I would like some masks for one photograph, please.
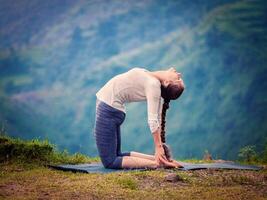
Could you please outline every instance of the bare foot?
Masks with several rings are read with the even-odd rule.
[[[175,160],[171,160],[171,163],[176,164],[174,165],[178,168],[183,168],[182,164]]]

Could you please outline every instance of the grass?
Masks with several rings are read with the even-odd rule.
[[[123,188],[124,188],[132,190],[136,190],[138,187],[137,181],[132,178],[128,176],[123,176],[119,178],[115,181]]]
[[[79,154],[71,155],[66,152],[57,152],[51,144],[47,141],[27,141],[17,140],[5,137],[0,137],[1,151],[0,174],[0,199],[143,199],[237,199],[267,199],[267,169],[265,165],[263,170],[259,171],[225,170],[176,171],[169,169],[164,169],[146,171],[119,172],[107,174],[89,174],[66,172],[54,170],[46,167],[48,163],[72,162],[73,163],[99,161],[99,158],[91,158]],[[180,180],[176,182],[170,182],[165,178],[170,174],[174,174],[180,177]],[[189,162],[200,163],[204,161],[194,159]],[[20,151],[25,153],[28,156],[22,155]],[[8,146],[8,150],[4,148]]]
[[[181,171],[175,172],[160,170],[155,171],[123,172],[107,174],[89,174],[65,172],[50,169],[43,166],[21,165],[10,163],[2,163],[0,166],[0,198],[11,199],[262,199],[267,198],[266,189],[266,170],[258,172],[252,171],[211,170],[204,170],[185,172]],[[166,175],[170,173],[175,173],[183,178],[183,181],[173,183],[165,180]]]
[[[99,161],[99,158],[89,158],[89,157],[79,153],[76,153],[72,155],[67,152],[66,150],[61,152],[56,150],[55,146],[47,140],[41,141],[37,139],[26,141],[19,139],[12,138],[8,136],[4,135],[0,135],[0,162],[7,162],[5,161],[36,163],[44,165],[51,164],[67,163],[71,164],[84,163],[89,163],[93,161]]]

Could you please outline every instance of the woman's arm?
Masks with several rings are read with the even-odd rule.
[[[163,164],[164,166],[171,167],[177,167],[177,165],[173,163],[168,161],[165,155],[165,154],[162,144],[160,134],[160,129],[158,128],[154,133],[153,131],[153,135],[155,147],[155,159],[158,165],[159,165]]]
[[[160,135],[161,131],[160,119],[161,115],[159,115],[160,111],[161,97],[161,85],[159,81],[157,81],[153,80],[153,81],[147,83],[145,88],[146,92],[147,104],[148,122],[150,130],[153,136],[155,147],[155,160],[156,162],[159,166],[163,164],[164,166],[171,167],[175,167],[177,166],[173,163],[168,161],[165,155],[165,154]]]

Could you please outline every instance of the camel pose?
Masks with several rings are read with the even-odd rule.
[[[154,169],[158,167],[182,167],[179,163],[171,158],[169,149],[165,142],[165,121],[166,111],[169,107],[169,102],[178,98],[184,90],[184,83],[180,75],[173,67],[166,70],[154,71],[149,71],[143,68],[136,67],[124,73],[117,75],[108,81],[96,94],[96,115],[94,131],[98,152],[101,160],[105,168],[121,169],[134,168],[149,168]],[[132,151],[121,153],[121,139],[120,126],[123,122],[126,116],[125,103],[134,102],[138,101],[147,101],[148,124],[154,140],[155,148],[155,155],[150,155]]]

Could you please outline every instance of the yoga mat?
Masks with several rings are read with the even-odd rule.
[[[83,164],[69,165],[71,164],[63,165],[49,165],[51,168],[59,170],[76,172],[91,173],[103,173],[120,172],[135,171],[139,171],[152,170],[150,169],[108,169],[103,167],[102,163],[91,163],[89,164]],[[211,169],[229,169],[248,170],[259,170],[263,168],[257,166],[251,165],[243,165],[235,163],[213,163],[193,164],[191,163],[179,162],[185,167],[183,168],[172,169],[173,170],[183,170],[185,171],[190,170]]]
[[[183,166],[184,168],[179,169],[182,170],[192,170],[209,169],[228,169],[245,170],[258,170],[262,169],[262,167],[251,165],[243,165],[236,163],[224,162],[226,163],[210,163],[194,164],[190,163],[180,162]]]
[[[114,169],[110,169],[106,168],[101,164],[103,163],[92,163],[88,164],[77,164],[73,165],[69,164],[61,165],[48,165],[48,167],[59,170],[66,171],[78,172],[87,173],[105,173],[118,172],[135,171],[139,171],[152,170],[150,169]]]

